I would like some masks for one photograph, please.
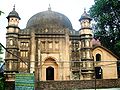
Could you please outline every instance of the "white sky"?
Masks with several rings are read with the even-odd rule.
[[[71,22],[73,27],[75,30],[79,30],[80,26],[79,21],[78,21],[80,17],[84,10],[85,7],[87,11],[88,11],[90,7],[94,4],[94,0],[0,0],[0,10],[4,12],[6,14],[2,14],[0,17],[0,43],[1,43],[5,46],[6,41],[5,37],[6,39],[6,32],[7,20],[6,18],[10,11],[11,12],[15,3],[16,10],[19,14],[19,15],[21,18],[19,25],[20,28],[22,29],[26,27],[26,24],[27,22],[30,18],[31,17],[35,14],[39,12],[41,12],[47,10],[48,10],[49,3],[51,6],[52,11],[60,12],[61,13],[67,16]]]

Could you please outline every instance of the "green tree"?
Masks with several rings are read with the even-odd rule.
[[[0,11],[0,15],[5,12]]]
[[[0,47],[0,67],[2,62],[3,64],[3,60],[1,59],[3,59],[1,55],[3,54],[3,50],[1,44]]]
[[[97,27],[95,31],[95,37],[100,39],[101,42],[103,46],[104,46],[120,57],[120,52],[117,51],[119,50],[115,50],[119,48],[120,48],[120,0],[94,0],[95,4],[91,7],[89,12],[91,17],[94,18],[95,22],[96,20],[96,25]]]
[[[2,58],[3,59],[1,55],[3,54],[3,50],[1,44],[0,46],[0,90],[4,90],[4,78],[2,68],[3,70],[2,66],[3,62]]]
[[[1,59],[3,59],[1,55],[3,54],[3,50],[0,42],[0,90],[5,90],[5,79],[3,73],[2,71],[1,73],[2,66],[1,68],[1,64],[3,64],[3,60]],[[5,12],[0,11],[0,15]]]
[[[0,90],[4,90],[4,84],[5,86],[4,82],[4,78],[3,74],[2,69],[3,60],[1,59],[3,59],[1,55],[3,54],[3,50],[1,44],[0,46]]]

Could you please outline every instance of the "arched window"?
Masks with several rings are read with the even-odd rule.
[[[42,50],[45,50],[46,46],[45,47],[46,43],[45,41],[41,41]]]
[[[52,42],[49,42],[49,49],[52,49],[53,45]]]
[[[59,42],[57,41],[55,41],[55,49],[58,50],[59,48]]]
[[[101,55],[100,54],[96,54],[96,61],[101,61]]]
[[[13,45],[13,41],[14,40],[10,39],[10,45]]]

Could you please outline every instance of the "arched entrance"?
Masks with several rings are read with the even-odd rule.
[[[53,67],[50,67],[46,68],[46,80],[54,80],[54,68]]]
[[[59,77],[58,76],[59,72],[58,74],[58,65],[55,59],[54,59],[50,57],[49,57],[46,59],[45,60],[42,66],[41,76],[41,80],[58,80]]]
[[[95,67],[95,75],[96,79],[102,79],[102,68],[100,67]]]

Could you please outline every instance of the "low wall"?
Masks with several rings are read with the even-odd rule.
[[[120,87],[120,79],[105,79],[107,80],[103,79],[105,80],[78,80],[64,81],[41,81],[36,83],[36,90],[67,90],[82,89],[87,89],[90,88],[88,89],[92,88],[91,89],[96,87],[99,88],[115,88]]]
[[[102,79],[100,80],[77,80],[63,81],[40,81],[35,83],[35,90],[68,90],[83,89],[91,89],[93,88],[94,90],[95,86],[97,88],[120,88],[120,79],[106,79],[102,80]],[[6,82],[6,89],[4,90],[14,90],[15,84],[15,82]]]

